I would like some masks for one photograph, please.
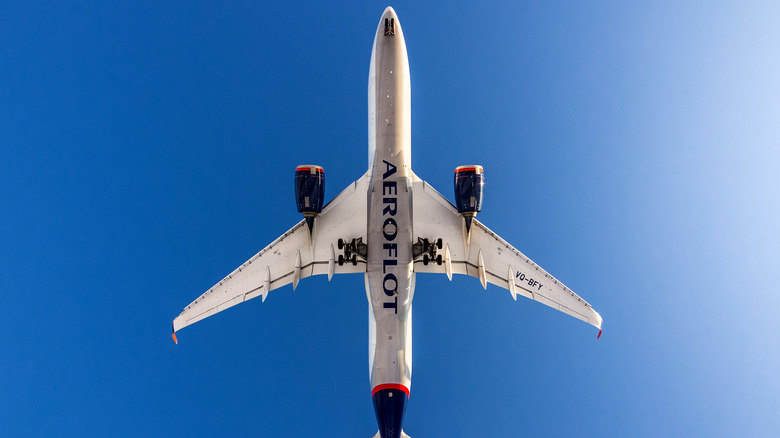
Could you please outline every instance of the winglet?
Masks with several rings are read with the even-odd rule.
[[[597,340],[599,339],[602,333],[602,330],[599,330],[599,332],[597,336]]]
[[[172,337],[176,345],[178,343],[175,332],[173,325],[172,323]]]

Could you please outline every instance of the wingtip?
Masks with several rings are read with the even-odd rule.
[[[173,323],[172,324],[172,339],[174,340],[175,344],[179,344],[178,343],[175,331],[175,327]]]
[[[600,339],[601,333],[602,335],[602,330],[600,329],[598,334],[597,336],[597,340]]]

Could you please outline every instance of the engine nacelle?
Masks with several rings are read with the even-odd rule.
[[[483,188],[484,184],[484,168],[480,165],[469,165],[467,166],[460,166],[455,169],[454,182],[456,206],[458,211],[466,218],[466,225],[470,230],[471,220],[481,209]]]
[[[324,196],[324,168],[314,165],[299,165],[295,171],[295,195],[298,212],[302,213],[307,218],[307,222],[311,222],[309,218],[313,219],[316,215],[322,211]]]

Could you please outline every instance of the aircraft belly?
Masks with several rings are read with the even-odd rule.
[[[408,393],[411,380],[411,308],[413,292],[412,241],[411,150],[411,93],[408,60],[403,33],[399,31],[390,37],[380,29],[376,36],[372,53],[368,87],[369,113],[369,161],[372,171],[372,180],[367,197],[368,207],[368,250],[366,280],[369,299],[369,360],[372,389],[388,384],[403,385]]]
[[[385,161],[381,165],[377,164],[376,176],[370,196],[367,275],[373,326],[371,330],[373,351],[371,377],[372,388],[381,384],[396,383],[409,387],[411,374],[411,345],[412,252],[411,199],[406,177],[398,177],[398,166],[393,165],[381,154],[377,154],[378,159]]]

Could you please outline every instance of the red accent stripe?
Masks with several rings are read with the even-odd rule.
[[[408,388],[406,386],[399,384],[380,384],[372,389],[372,397],[374,396],[376,392],[381,390],[388,389],[396,389],[401,390],[406,393],[407,397],[409,397],[410,392]]]
[[[455,173],[467,171],[477,171],[484,172],[484,171],[482,168],[472,167],[469,168],[463,168],[457,169],[456,168]]]
[[[597,337],[597,341],[599,339],[602,333],[602,330],[600,330]]]
[[[312,169],[312,167],[306,167],[302,166],[296,168],[296,171],[309,171],[309,173]],[[314,170],[318,172],[324,173],[324,169],[319,167],[315,167]]]

